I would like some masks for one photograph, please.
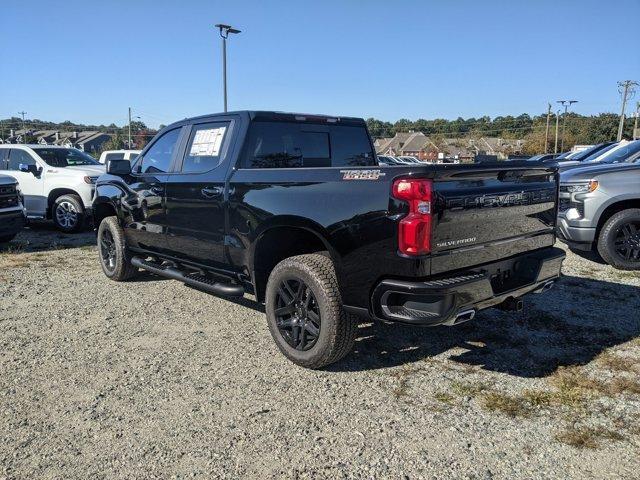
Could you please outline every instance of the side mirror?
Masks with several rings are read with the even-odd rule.
[[[37,177],[41,174],[41,170],[37,165],[33,164],[19,164],[19,169],[21,172],[30,173]]]
[[[127,175],[131,174],[131,163],[127,160],[120,160],[112,159],[107,161],[106,172],[113,175]]]

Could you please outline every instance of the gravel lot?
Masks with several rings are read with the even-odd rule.
[[[93,233],[64,236],[43,225],[25,231],[0,254],[0,478],[435,478],[640,478],[640,274],[619,271],[569,253],[562,283],[546,294],[527,297],[525,314],[511,314],[488,309],[470,323],[456,327],[421,328],[363,325],[355,351],[345,360],[324,371],[308,371],[292,365],[276,350],[259,307],[249,299],[234,303],[194,290],[177,282],[146,275],[133,282],[117,284],[106,279],[99,268]]]

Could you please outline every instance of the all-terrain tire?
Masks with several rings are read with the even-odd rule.
[[[630,258],[625,258],[626,251],[624,255],[617,252],[615,243],[625,226],[631,225],[629,240],[631,244],[637,247],[636,252],[640,249],[640,209],[634,208],[630,208],[616,213],[607,220],[600,232],[597,243],[597,249],[602,259],[615,268],[623,270],[636,270],[640,269],[640,258],[635,258],[636,253],[630,253]]]
[[[344,311],[333,262],[328,255],[318,253],[290,257],[278,263],[271,273],[266,286],[265,307],[269,329],[276,344],[282,353],[295,364],[308,368],[317,369],[336,362],[348,354],[354,345],[358,324],[358,318]],[[320,327],[317,339],[311,348],[305,351],[298,350],[289,344],[279,330],[275,311],[279,285],[287,279],[304,282],[315,298],[320,316]]]
[[[52,206],[51,215],[55,225],[60,230],[67,233],[77,232],[84,228],[86,223],[86,213],[80,197],[74,194],[67,194],[56,198]]]
[[[97,235],[97,239],[100,263],[103,271],[108,278],[115,281],[124,281],[130,279],[138,273],[138,269],[131,264],[131,256],[127,248],[123,229],[115,216],[109,216],[104,218],[100,224]]]

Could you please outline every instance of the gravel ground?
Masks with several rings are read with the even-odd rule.
[[[569,253],[562,283],[546,294],[526,297],[526,312],[518,315],[488,309],[467,325],[429,329],[364,324],[353,354],[325,371],[308,371],[292,365],[276,350],[259,307],[249,299],[233,303],[195,290],[176,282],[146,275],[133,282],[117,284],[106,279],[99,268],[93,233],[63,236],[44,226],[29,228],[0,253],[0,478],[481,478],[640,478],[640,381],[640,273],[625,273]]]

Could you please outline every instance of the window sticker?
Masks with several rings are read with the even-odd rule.
[[[222,142],[227,126],[209,129],[204,129],[196,131],[191,147],[189,155],[192,156],[219,156]]]

